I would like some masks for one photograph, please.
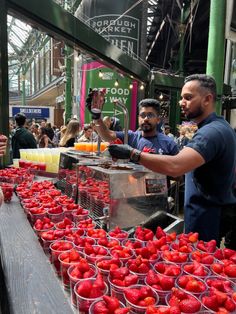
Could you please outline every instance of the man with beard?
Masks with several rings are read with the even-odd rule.
[[[216,84],[213,78],[204,74],[196,74],[186,78],[185,83],[182,89],[180,105],[186,117],[194,121],[198,124],[198,130],[194,135],[191,141],[175,156],[155,155],[147,154],[132,148],[127,145],[110,145],[109,150],[110,154],[115,158],[133,159],[133,155],[136,161],[153,171],[168,175],[175,177],[185,174],[185,232],[198,232],[201,240],[208,241],[212,239],[217,240],[219,245],[222,236],[225,236],[225,246],[236,250],[236,204],[235,181],[236,155],[236,139],[234,130],[231,127],[221,116],[217,116],[215,112],[216,90]]]
[[[157,132],[157,126],[160,122],[160,116],[159,118],[160,109],[160,105],[158,101],[154,99],[143,99],[139,104],[139,114],[138,118],[139,124],[139,130],[134,132],[130,130],[128,132],[128,144],[133,148],[146,152],[157,154],[174,155],[178,153],[178,148],[176,143],[170,138],[162,133]],[[98,114],[97,118],[98,119],[94,119],[96,129],[99,134],[103,140],[110,142],[114,141],[118,139],[124,141],[124,131],[113,131],[108,129]],[[92,117],[96,118],[96,116]]]

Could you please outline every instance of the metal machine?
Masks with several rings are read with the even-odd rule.
[[[176,217],[167,213],[168,208],[167,197],[167,187],[166,176],[150,171],[142,166],[131,163],[122,164],[118,163],[112,163],[110,159],[89,154],[82,154],[73,150],[61,154],[59,176],[59,180],[58,184],[63,188],[65,193],[77,199],[78,203],[83,207],[89,210],[91,217],[98,222],[98,224],[108,230],[113,228],[117,225],[124,229],[129,230],[138,225],[142,225],[155,229],[157,225],[179,232],[183,232],[183,221]]]

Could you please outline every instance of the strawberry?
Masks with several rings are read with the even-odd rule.
[[[104,290],[106,286],[104,282],[102,274],[99,272],[98,273],[96,279],[94,283],[94,286],[98,287],[99,289]]]
[[[191,299],[187,299],[180,301],[179,306],[179,307],[181,311],[181,312],[188,313],[194,313],[199,311],[201,307],[201,303],[196,299],[192,298]]]
[[[104,302],[105,301],[107,309],[108,307],[109,312],[113,313],[115,310],[119,308],[120,304],[119,305],[119,300],[117,298],[108,296],[106,295],[104,295],[103,298]]]
[[[156,301],[154,297],[146,297],[144,300],[145,306],[148,306],[153,305],[157,302]]]
[[[127,287],[138,283],[138,276],[134,274],[134,275],[131,274],[127,276],[124,278],[124,285]]]
[[[100,301],[94,304],[93,313],[96,314],[109,314],[109,311],[104,301]]]
[[[214,311],[217,311],[218,309],[217,298],[214,294],[213,296],[203,296],[202,299],[202,303],[208,308]]]
[[[91,281],[89,280],[84,280],[86,281],[81,281],[77,288],[77,292],[80,296],[85,297],[89,297],[92,287],[93,286]]]
[[[125,296],[130,303],[137,304],[141,296],[140,294],[140,290],[135,288],[132,289],[128,288],[124,291]]]
[[[231,264],[229,265],[224,268],[224,272],[228,277],[235,278],[236,276],[236,264]]]
[[[97,288],[95,284],[94,284],[90,292],[89,297],[89,298],[94,299],[102,296],[103,295],[103,291],[98,287]]]
[[[230,312],[234,312],[236,308],[235,303],[233,302],[234,301],[229,298],[231,297],[227,297],[227,299],[224,304],[224,308]]]
[[[163,290],[171,290],[172,286],[173,288],[175,284],[175,280],[173,278],[166,276],[159,276],[160,284]]]
[[[124,308],[120,308],[115,310],[114,313],[115,314],[129,314],[130,312],[130,308],[126,308],[128,307]]]
[[[166,234],[160,226],[158,226],[156,230],[156,238],[159,239],[164,236],[165,238]]]

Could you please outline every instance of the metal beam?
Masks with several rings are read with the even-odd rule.
[[[25,21],[49,34],[50,36],[58,38],[65,41],[68,45],[84,50],[96,58],[100,58],[100,61],[105,63],[123,72],[133,76],[140,81],[148,81],[150,72],[147,64],[134,59],[126,54],[116,46],[110,43],[88,26],[62,8],[51,0],[36,0],[32,1],[24,0],[6,0],[8,12],[14,16],[22,19]]]

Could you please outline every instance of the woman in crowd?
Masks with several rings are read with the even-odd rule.
[[[66,147],[74,147],[74,143],[75,143],[80,131],[80,125],[79,121],[75,120],[71,120],[68,124],[64,135],[62,136],[60,141],[59,146]]]
[[[39,128],[38,143],[38,147],[41,148],[53,147],[53,143],[50,139],[47,134],[47,132],[46,128],[42,127]]]

